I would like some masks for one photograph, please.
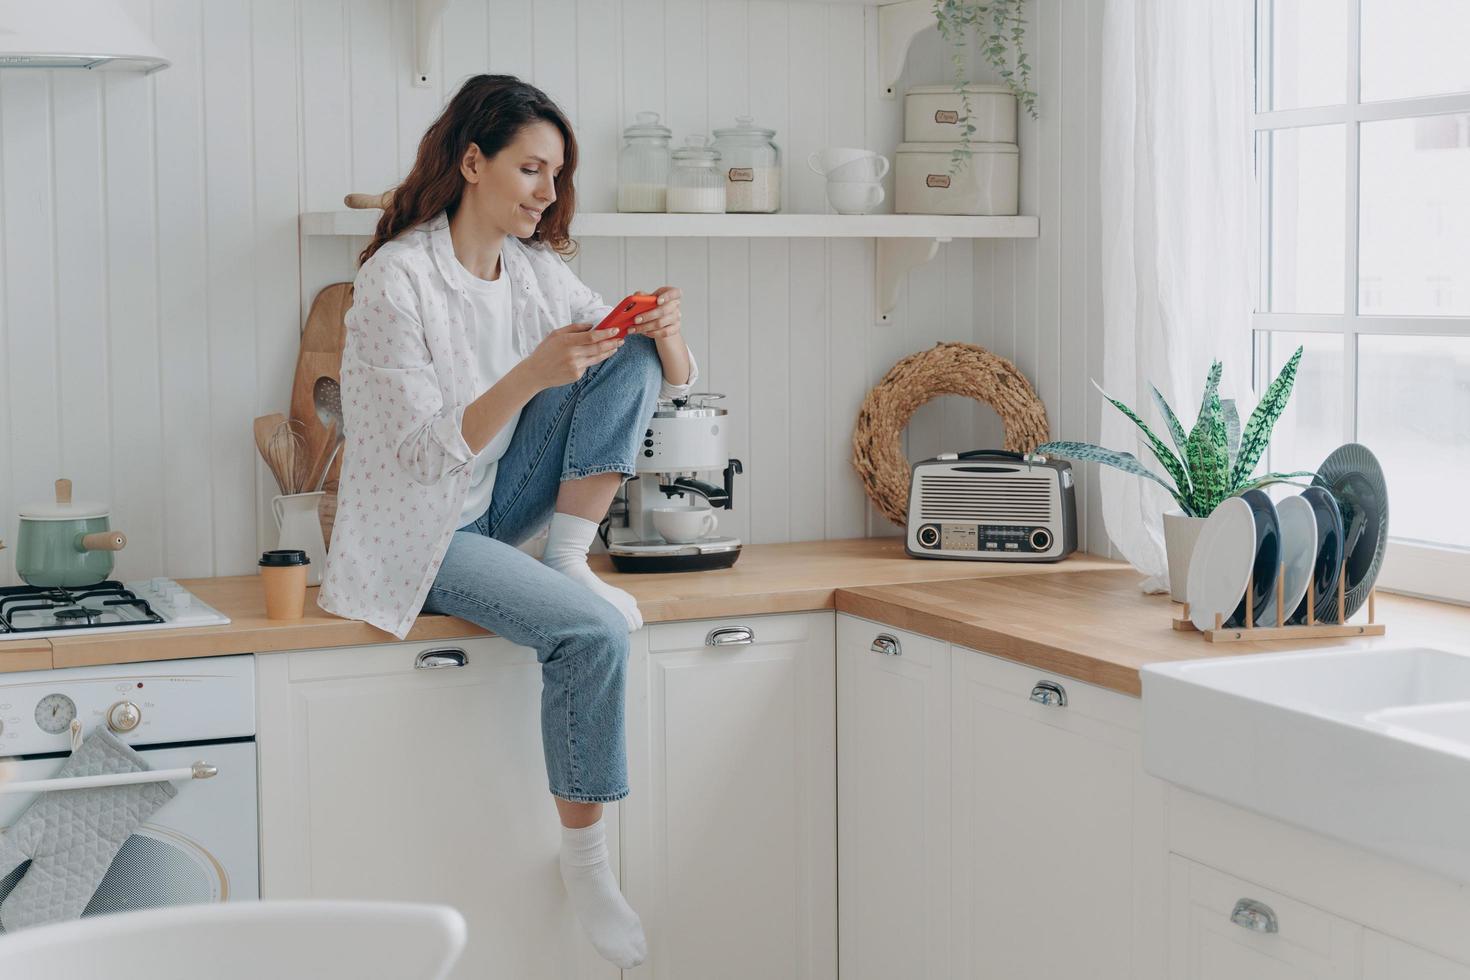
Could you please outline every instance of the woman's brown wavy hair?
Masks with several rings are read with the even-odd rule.
[[[421,139],[411,173],[392,191],[371,241],[358,257],[362,265],[384,244],[406,230],[445,211],[452,216],[460,202],[466,182],[460,171],[460,163],[471,142],[488,158],[497,155],[526,126],[543,120],[557,127],[564,141],[564,165],[555,180],[556,201],[544,211],[534,234],[524,241],[545,245],[566,257],[575,253],[577,247],[568,234],[575,208],[574,175],[578,154],[571,126],[558,106],[541,90],[510,75],[479,75],[468,79]]]

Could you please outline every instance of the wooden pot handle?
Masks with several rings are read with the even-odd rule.
[[[84,535],[80,540],[82,551],[122,551],[126,544],[126,537],[122,532],[114,531],[105,531]]]
[[[389,191],[381,194],[349,193],[344,198],[344,204],[350,209],[372,209],[385,208],[393,192]]]
[[[72,503],[72,485],[70,480],[62,478],[55,481],[55,493],[56,503],[64,505]]]

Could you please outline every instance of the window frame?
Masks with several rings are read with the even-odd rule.
[[[1368,316],[1359,312],[1359,171],[1361,126],[1365,123],[1444,114],[1470,113],[1470,91],[1367,103],[1360,102],[1361,0],[1338,0],[1348,7],[1346,67],[1342,102],[1337,105],[1262,111],[1270,93],[1273,57],[1271,19],[1274,0],[1256,0],[1255,93],[1250,137],[1254,154],[1260,242],[1251,328],[1253,358],[1256,378],[1269,377],[1266,336],[1275,332],[1329,333],[1343,338],[1343,440],[1356,442],[1358,427],[1358,342],[1361,335],[1470,336],[1470,316]],[[1263,146],[1271,132],[1323,125],[1344,126],[1345,217],[1343,314],[1265,313],[1271,286],[1271,172]],[[1470,550],[1392,536],[1377,586],[1387,591],[1470,604]]]

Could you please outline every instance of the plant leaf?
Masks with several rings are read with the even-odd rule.
[[[1184,455],[1186,450],[1187,436],[1181,423],[1163,395],[1156,387],[1151,387],[1154,403],[1160,414],[1164,418],[1175,446],[1180,456]]]
[[[1237,458],[1241,437],[1241,425],[1238,410],[1235,399],[1223,399],[1221,403],[1226,427],[1228,452],[1232,471]]]
[[[1229,481],[1231,470],[1228,449],[1228,440],[1218,388],[1222,365],[1217,361],[1212,367],[1199,417],[1188,439],[1186,450],[1186,459],[1192,486],[1191,500],[1197,513],[1208,514],[1229,494],[1231,487]]]
[[[1192,513],[1188,504],[1175,487],[1147,468],[1131,453],[1106,449],[1092,444],[1069,441],[1056,441],[1042,444],[1032,451],[1036,454],[1058,456],[1079,461],[1091,461],[1109,465],[1128,473],[1150,479],[1166,489],[1187,515]]]
[[[1146,438],[1152,453],[1174,481],[1177,499],[1181,494],[1187,494],[1191,485],[1185,466],[1151,430],[1142,419],[1125,404],[1109,395],[1094,381],[1094,385],[1104,398],[1133,422],[1142,432]],[[1133,454],[1127,454],[1131,459]],[[1187,506],[1185,512],[1190,512]]]
[[[1237,495],[1251,489],[1259,488],[1270,484],[1285,483],[1306,488],[1309,484],[1296,483],[1293,478],[1308,477],[1316,477],[1316,473],[1312,471],[1296,471],[1292,472],[1283,472],[1269,473],[1252,480],[1249,484],[1235,488],[1232,495]]]
[[[1277,376],[1271,383],[1250,417],[1243,433],[1239,451],[1231,473],[1231,484],[1237,486],[1247,481],[1268,444],[1274,424],[1286,406],[1292,391],[1299,364],[1303,354],[1303,348],[1299,346]]]

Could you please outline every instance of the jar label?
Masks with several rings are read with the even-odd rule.
[[[935,111],[934,118],[935,122],[941,124],[957,124],[959,120],[959,113],[955,110],[945,110],[941,109]]]
[[[754,179],[753,168],[730,168],[728,171],[728,180],[734,182],[753,182]]]
[[[926,178],[926,185],[931,188],[941,188],[946,189],[951,186],[951,179],[949,175],[945,174],[929,174]]]

